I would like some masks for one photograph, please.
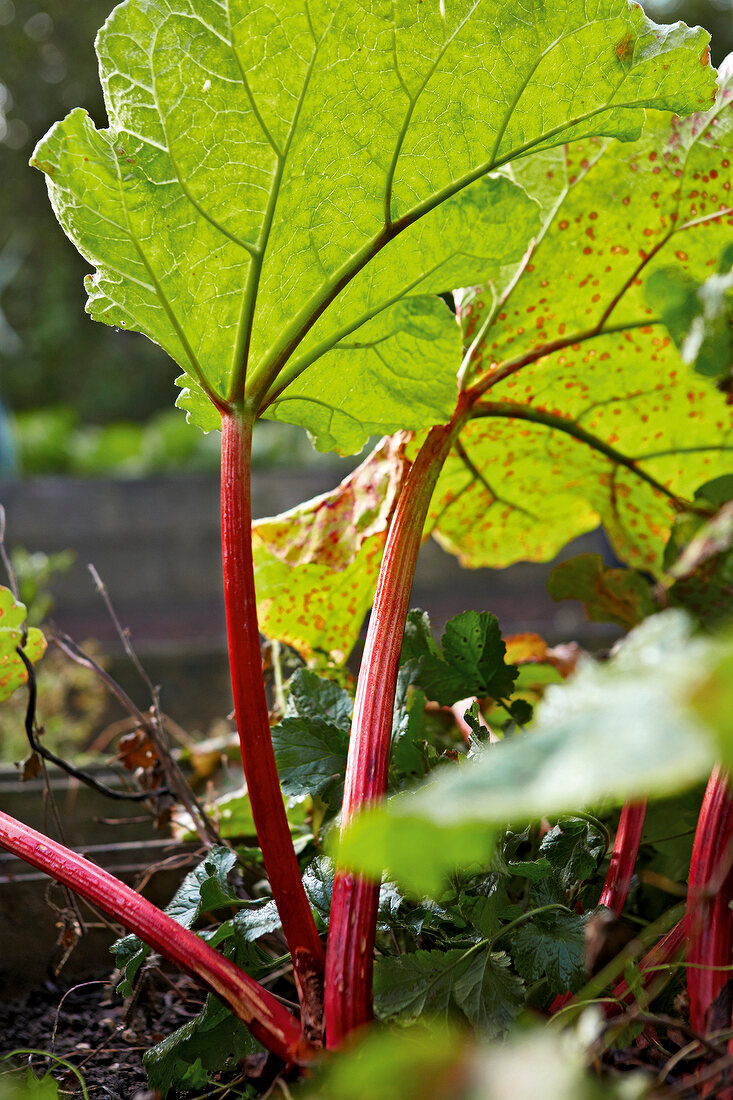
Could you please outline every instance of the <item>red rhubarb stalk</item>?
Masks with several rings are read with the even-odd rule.
[[[123,883],[85,858],[0,811],[0,845],[28,863],[56,879],[101,909],[176,965],[198,979],[231,1008],[262,1044],[289,1064],[309,1061],[307,1045],[303,1043],[299,1022],[273,996],[234,964]]]
[[[642,987],[645,992],[649,991],[660,969],[668,966],[673,963],[683,947],[685,938],[685,919],[681,919],[639,962],[639,969],[642,979]],[[620,1013],[626,1005],[632,1004],[637,995],[628,985],[627,981],[623,980],[614,987],[612,995],[615,1001],[602,1004],[605,1015],[611,1017]]]
[[[386,789],[397,673],[413,577],[427,512],[437,478],[466,415],[466,402],[461,398],[451,423],[431,429],[405,480],[389,530],[367,634],[355,699],[341,819],[342,830],[358,811],[381,799]],[[379,884],[337,868],[334,883],[326,958],[325,1003],[327,1047],[336,1049],[351,1031],[371,1021],[373,960]]]
[[[599,899],[599,904],[604,906],[616,915],[620,916],[624,906],[637,858],[646,814],[647,802],[625,803],[621,812],[610,862],[604,886]]]
[[[281,794],[271,738],[268,710],[264,687],[256,605],[251,538],[251,502],[250,471],[252,420],[235,412],[222,413],[221,506],[223,574],[231,677],[242,759],[252,812],[267,874],[291,954],[302,1012],[304,1035],[315,1042],[322,1033],[322,982],[324,951],[304,889]]]
[[[730,906],[733,896],[733,805],[727,772],[718,765],[712,773],[705,792],[698,820],[691,859],[686,918],[686,936],[687,982],[691,1026],[698,1033],[705,1034],[709,1009],[725,983],[733,973],[730,969],[733,940],[733,917]]]

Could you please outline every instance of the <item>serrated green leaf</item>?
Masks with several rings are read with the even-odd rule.
[[[545,977],[551,993],[577,992],[587,979],[584,963],[585,943],[583,918],[575,914],[555,912],[544,914],[523,925],[511,937],[511,955],[517,969],[527,983],[534,983]]]
[[[548,592],[554,600],[577,599],[583,603],[588,618],[593,621],[612,622],[627,628],[634,626],[647,616],[659,609],[651,594],[651,585],[648,579],[636,570],[606,567],[600,554],[589,553],[576,556],[560,563],[554,567],[547,581]]]
[[[11,590],[0,585],[0,701],[6,699],[28,680],[28,671],[17,651],[23,640],[23,626],[27,614],[25,605],[16,600]],[[43,655],[46,649],[46,639],[38,628],[32,627],[27,630],[27,638],[22,647],[25,655],[31,663],[36,663]]]
[[[490,884],[488,892],[477,895],[465,895],[461,898],[460,907],[462,915],[474,926],[481,936],[490,939],[496,936],[501,926],[501,921],[509,907],[509,901],[505,882],[498,876],[494,876]]]
[[[126,0],[111,14],[96,43],[110,129],[97,132],[83,110],[75,110],[38,145],[32,162],[47,174],[52,201],[63,227],[97,271],[88,281],[89,310],[97,320],[142,331],[164,347],[194,380],[182,402],[196,420],[199,388],[217,398],[241,398],[246,371],[246,396],[271,415],[307,425],[323,447],[355,448],[372,431],[422,427],[449,417],[454,397],[453,374],[461,340],[449,313],[436,302],[435,292],[491,279],[500,285],[534,231],[537,207],[507,178],[490,178],[491,170],[530,152],[591,134],[636,138],[646,105],[684,113],[709,106],[714,91],[704,32],[675,25],[663,33],[625,0],[569,0],[561,9],[521,10],[500,3],[434,8],[323,2],[316,11],[300,0],[290,0],[275,12],[240,0],[228,5],[202,0]]]
[[[126,998],[132,995],[134,988],[134,980],[140,968],[149,954],[151,949],[141,941],[139,937],[132,933],[112,943],[109,950],[115,957],[115,966],[123,973],[116,991]]]
[[[334,806],[340,805],[342,795],[349,741],[349,732],[319,717],[293,717],[284,719],[272,729],[272,740],[282,790],[285,795],[300,798],[310,795],[318,795]]]
[[[562,887],[566,892],[572,890],[594,873],[605,852],[605,842],[588,822],[581,820],[565,820],[548,831],[543,838],[539,849],[541,854],[554,870]]]
[[[241,904],[242,900],[231,891],[227,880],[236,863],[236,855],[231,849],[223,847],[212,847],[203,861],[188,873],[164,911],[184,928],[191,929],[197,919],[202,913]],[[132,994],[134,978],[151,949],[136,935],[128,935],[112,944],[109,950],[116,956],[116,964],[124,975],[118,988],[126,997]]]
[[[235,1068],[240,1060],[263,1049],[245,1025],[214,997],[210,994],[201,1013],[146,1052],[143,1059],[150,1087],[166,1097],[171,1088],[178,1090],[200,1089],[210,1081],[211,1075]]]
[[[254,941],[264,935],[275,932],[281,927],[281,923],[276,904],[273,899],[268,899],[258,903],[251,902],[244,905],[232,919],[236,936],[246,941]]]
[[[228,884],[228,877],[236,864],[236,854],[231,849],[222,847],[212,847],[202,862],[187,875],[165,911],[184,927],[191,928],[200,914],[209,911],[239,903],[240,899],[234,894]]]
[[[397,1019],[404,1024],[412,1023],[424,1013],[434,1017],[442,1017],[459,1010],[471,1024],[489,1037],[505,1034],[523,1006],[523,983],[509,969],[509,959],[504,953],[491,953],[487,945],[477,950],[421,951],[396,957],[378,957],[375,966],[375,1013],[383,1020]]]
[[[467,611],[451,619],[447,624],[441,642],[442,653],[436,645],[429,631],[429,621],[424,612],[410,612],[403,651],[403,659],[421,660],[417,682],[429,698],[443,705],[450,705],[461,699],[474,695],[499,699],[511,694],[518,670],[505,664],[506,649],[496,617],[484,612]]]
[[[552,863],[544,856],[536,860],[519,861],[511,860],[507,862],[506,866],[509,872],[513,875],[525,878],[532,883],[541,882],[550,876],[552,872]]]
[[[520,559],[547,560],[571,538],[603,522],[618,556],[649,573],[662,574],[662,554],[680,499],[689,499],[700,482],[730,469],[733,419],[724,397],[686,366],[660,319],[655,316],[644,295],[644,279],[673,262],[694,281],[710,275],[712,232],[716,251],[733,242],[733,99],[733,65],[727,67],[716,108],[687,122],[652,113],[642,138],[631,146],[593,140],[567,146],[564,163],[548,162],[547,172],[562,175],[566,195],[555,209],[544,199],[550,220],[508,295],[498,304],[490,287],[465,293],[460,307],[466,342],[477,341],[468,382],[478,373],[495,382],[478,404],[439,480],[429,512],[437,539],[467,565],[503,566]]]
[[[288,696],[285,709],[284,718],[318,718],[325,720],[338,729],[346,732],[350,731],[353,701],[349,693],[338,684],[307,669],[298,669],[288,683]]]

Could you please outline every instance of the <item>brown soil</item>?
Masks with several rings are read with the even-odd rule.
[[[74,1065],[82,1074],[91,1100],[152,1100],[142,1062],[144,1051],[201,1011],[202,993],[185,977],[170,978],[161,975],[156,983],[146,981],[144,992],[132,1003],[125,1003],[115,992],[108,972],[80,984],[70,986],[48,982],[25,998],[0,1004],[0,1056],[21,1048],[50,1052]],[[30,1065],[39,1078],[51,1069],[65,1097],[81,1097],[78,1081],[74,1075],[48,1057],[26,1055],[0,1064],[0,1071],[5,1072],[11,1064],[24,1067]]]

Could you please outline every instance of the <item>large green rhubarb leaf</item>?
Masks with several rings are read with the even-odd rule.
[[[590,141],[568,146],[564,156],[538,157],[530,173],[521,170],[527,186],[536,187],[550,221],[511,290],[499,303],[489,287],[465,293],[461,312],[467,341],[476,341],[472,368],[490,384],[443,472],[431,508],[436,537],[467,564],[501,566],[521,558],[539,560],[551,557],[571,538],[603,522],[618,554],[631,563],[657,574],[679,498],[690,500],[697,485],[729,470],[733,448],[733,411],[723,396],[687,365],[646,298],[644,282],[672,264],[697,283],[716,270],[722,247],[733,241],[733,64],[729,66],[715,109],[683,122],[655,113],[636,144]]]
[[[96,319],[142,331],[164,347],[188,374],[184,406],[206,428],[217,422],[202,401],[249,399],[257,412],[307,425],[321,446],[355,450],[370,432],[423,427],[449,417],[454,397],[454,365],[461,337],[449,312],[433,297],[438,291],[490,280],[500,287],[537,227],[537,206],[508,179],[490,177],[491,170],[534,151],[593,134],[634,140],[639,134],[645,105],[686,113],[708,107],[714,94],[705,31],[655,25],[626,0],[571,0],[539,7],[527,0],[447,0],[439,5],[348,0],[286,0],[274,7],[236,0],[126,0],[111,15],[97,42],[110,129],[97,131],[83,110],[75,110],[38,145],[33,163],[45,172],[59,221],[97,272],[88,280],[89,310]]]

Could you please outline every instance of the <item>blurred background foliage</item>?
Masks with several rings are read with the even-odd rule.
[[[0,0],[0,321],[0,399],[11,412],[15,467],[24,474],[118,472],[132,476],[169,469],[216,467],[217,439],[204,437],[186,425],[183,415],[171,411],[177,369],[159,348],[138,334],[116,331],[92,322],[84,312],[85,294],[82,282],[88,268],[57,226],[49,205],[43,177],[27,167],[35,142],[73,106],[84,105],[98,126],[106,125],[93,45],[95,34],[114,5],[113,0]],[[715,65],[733,48],[733,0],[645,0],[645,11],[661,23],[681,19],[710,29]],[[264,424],[257,457],[262,462],[308,462],[314,455],[302,433]],[[10,448],[0,440],[0,469],[11,466]]]

